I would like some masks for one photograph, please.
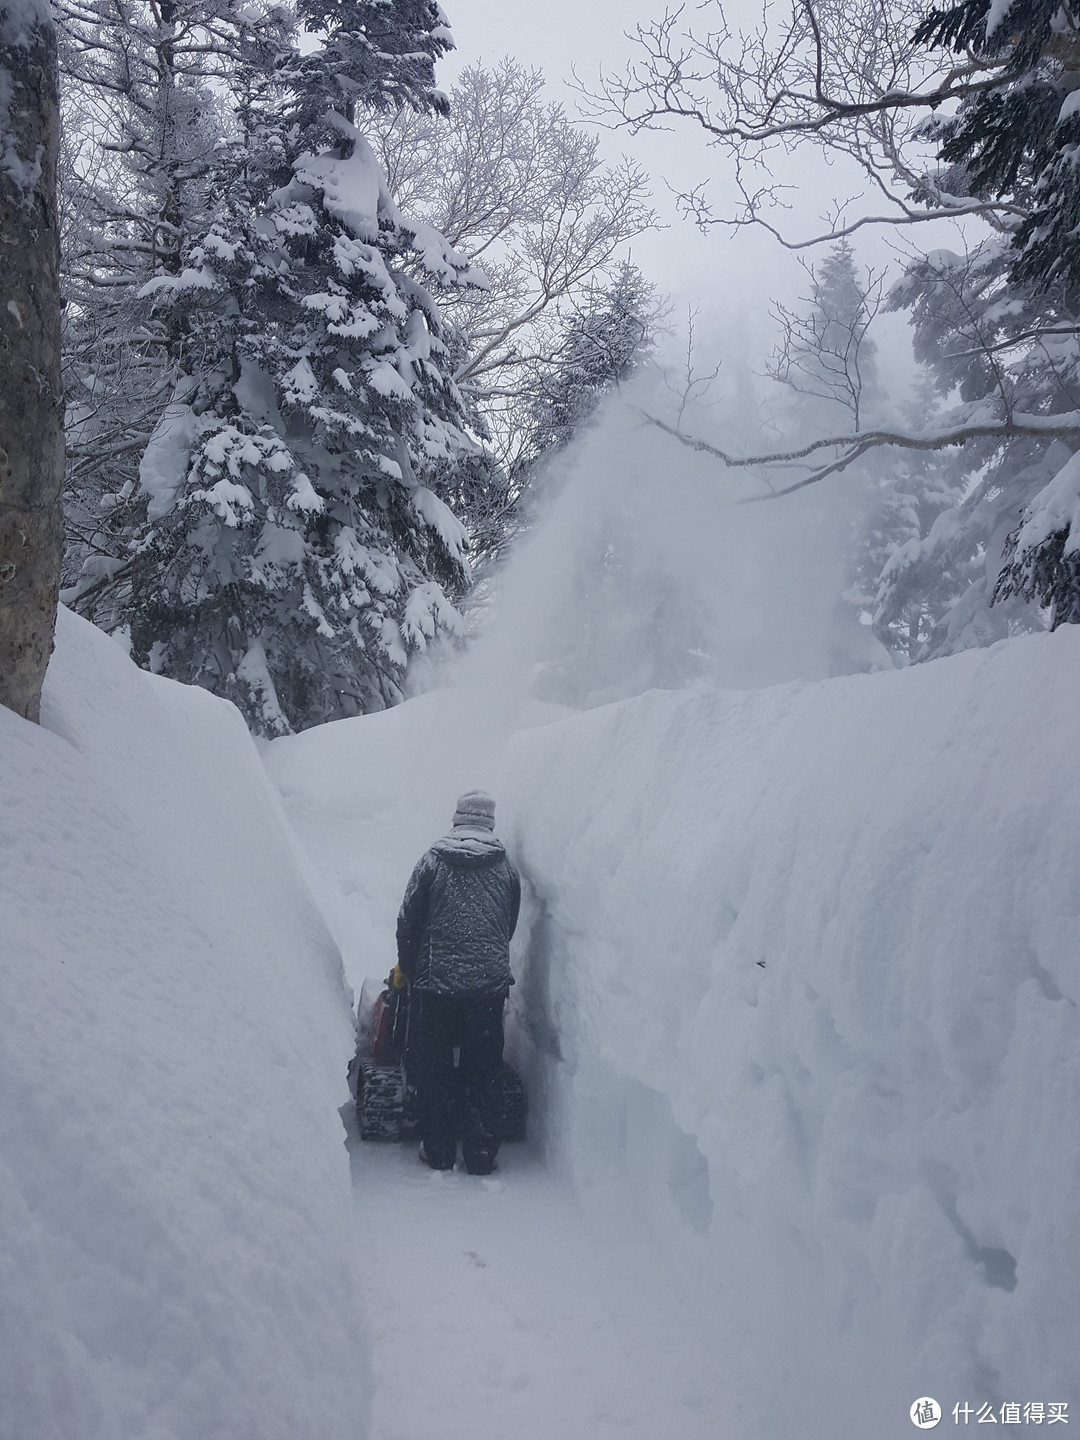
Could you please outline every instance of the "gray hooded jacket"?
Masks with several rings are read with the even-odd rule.
[[[509,942],[515,930],[520,906],[520,882],[501,842],[485,831],[456,828],[424,854],[410,877],[397,921],[398,965],[417,991],[493,998],[508,995],[510,985]]]

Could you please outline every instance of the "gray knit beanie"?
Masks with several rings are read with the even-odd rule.
[[[491,796],[481,791],[471,791],[459,797],[453,819],[453,827],[494,831],[495,801]]]

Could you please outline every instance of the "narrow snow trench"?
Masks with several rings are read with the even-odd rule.
[[[723,1411],[705,1344],[658,1254],[615,1226],[599,1231],[579,1207],[571,1189],[523,1146],[503,1147],[496,1175],[480,1179],[464,1172],[430,1172],[418,1159],[416,1147],[361,1144],[353,1132],[350,1141],[362,1288],[373,1331],[376,1379],[371,1440],[605,1440],[616,1436],[634,1440],[724,1440]]]
[[[720,1384],[710,1298],[698,1296],[699,1280],[676,1271],[634,1200],[637,1177],[587,1179],[579,1193],[565,1171],[547,1165],[535,1145],[504,1145],[493,1177],[431,1172],[418,1160],[417,1145],[360,1143],[352,1104],[342,1108],[352,1166],[360,1292],[372,1333],[375,1386],[371,1440],[719,1440],[739,1435]],[[480,784],[501,795],[499,764],[505,737],[492,737],[485,698],[451,691],[427,694],[386,712],[321,727],[273,743],[263,757],[311,867],[310,877],[343,952],[347,977],[358,994],[363,978],[384,976],[393,964],[395,915],[411,868],[424,849],[447,828],[456,795]],[[544,1130],[541,1096],[532,1095],[534,1136]]]

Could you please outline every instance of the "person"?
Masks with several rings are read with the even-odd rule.
[[[512,981],[508,951],[520,908],[520,878],[494,832],[495,801],[483,791],[470,791],[458,799],[450,833],[423,854],[410,876],[398,917],[396,984],[410,984],[410,1049],[415,1058],[422,1158],[433,1170],[453,1168],[460,1137],[465,1167],[473,1174],[488,1174],[494,1168],[500,1141],[502,1106],[503,1011]]]

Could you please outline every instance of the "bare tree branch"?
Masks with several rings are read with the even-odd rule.
[[[969,421],[938,431],[923,434],[882,429],[816,439],[798,447],[741,456],[734,455],[701,438],[690,435],[652,413],[639,407],[643,419],[691,450],[712,457],[730,469],[751,470],[772,466],[789,466],[830,449],[840,452],[834,460],[813,463],[809,473],[790,485],[769,490],[768,494],[742,497],[729,503],[739,505],[779,498],[815,484],[846,469],[870,450],[892,446],[913,451],[935,451],[983,438],[1001,442],[1022,437],[1080,442],[1080,410],[1053,415],[1012,414],[1003,420]]]
[[[598,138],[568,118],[561,106],[544,101],[542,76],[507,59],[491,69],[478,65],[465,69],[453,90],[450,122],[405,111],[393,116],[371,116],[366,124],[401,207],[434,225],[472,263],[482,267],[491,282],[483,292],[460,292],[442,297],[443,309],[466,339],[453,375],[454,381],[481,409],[503,459],[512,464],[517,424],[515,401],[528,399],[554,364],[558,333],[589,287],[611,275],[634,237],[657,224],[643,170],[629,159],[607,166],[600,159]]]
[[[593,88],[577,83],[585,112],[595,124],[632,133],[689,125],[726,155],[741,199],[741,208],[716,215],[704,184],[679,194],[680,209],[702,227],[760,225],[788,249],[800,250],[835,241],[872,225],[910,227],[942,216],[976,216],[1013,228],[1027,216],[1023,204],[986,195],[948,196],[934,180],[920,132],[925,120],[959,102],[1009,83],[1009,59],[969,52],[934,62],[911,41],[922,12],[914,0],[850,0],[794,0],[777,29],[772,10],[752,31],[736,32],[728,24],[717,0],[707,0],[691,12],[682,6],[631,32],[639,56],[618,73],[604,73]],[[771,159],[777,151],[792,152],[805,142],[855,163],[893,209],[865,215],[806,238],[792,238],[772,214],[781,204]]]

